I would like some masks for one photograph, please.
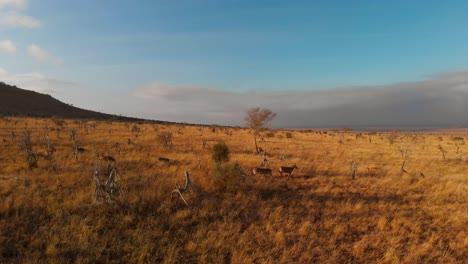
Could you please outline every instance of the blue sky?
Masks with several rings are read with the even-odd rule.
[[[169,118],[189,122],[194,119],[179,113],[160,114],[157,108],[144,108],[135,93],[150,88],[171,91],[192,87],[228,93],[263,93],[268,97],[271,93],[320,91],[325,92],[341,88],[389,86],[402,83],[422,82],[468,69],[468,15],[468,1],[243,1],[189,0],[185,1],[63,0],[0,0],[0,67],[5,73],[6,79],[29,85],[33,89],[54,92],[57,98],[93,109],[160,119]],[[20,79],[33,73],[43,78],[41,84],[33,85]],[[2,24],[2,18],[13,15],[30,17],[30,23],[23,23],[21,19]],[[194,121],[204,122],[231,123],[220,119],[211,117]],[[55,81],[53,85],[44,88],[45,80]],[[275,107],[270,102],[261,107]],[[195,108],[188,111],[199,111]]]

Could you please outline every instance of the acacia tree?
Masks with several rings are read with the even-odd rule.
[[[262,109],[258,107],[254,107],[256,108],[252,108],[247,111],[247,116],[245,117],[246,125],[248,128],[252,129],[254,136],[255,146],[257,154],[259,153],[259,149],[257,143],[257,138],[261,129],[268,125],[275,116],[276,118],[276,113],[274,113],[270,110],[265,108],[266,109]]]

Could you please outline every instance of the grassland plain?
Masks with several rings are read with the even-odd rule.
[[[468,263],[468,166],[467,133],[462,131],[434,133],[371,132],[292,130],[264,130],[258,145],[265,151],[273,176],[251,176],[251,170],[262,162],[262,155],[254,152],[253,136],[249,130],[240,128],[206,127],[182,125],[20,118],[2,118],[0,124],[0,262],[9,263],[354,263]],[[96,159],[101,155],[112,155],[123,177],[121,184],[124,195],[112,204],[95,201],[93,174],[96,165],[105,167],[104,161]],[[247,175],[233,188],[220,188],[213,179],[215,163],[211,160],[213,144],[223,140],[230,149],[232,163],[237,162]],[[47,136],[57,151],[48,159],[39,158],[38,168],[29,169],[22,144],[24,130],[30,130],[34,152],[45,153]],[[169,196],[176,184],[184,185],[184,171],[189,171],[194,188],[184,196],[190,207]],[[290,177],[279,177],[278,166],[295,164],[300,168]],[[75,130],[82,151],[75,160],[70,133]],[[358,164],[355,180],[351,178],[351,160]],[[172,145],[163,144],[161,135],[172,135]],[[160,162],[159,157],[169,158],[170,162]]]

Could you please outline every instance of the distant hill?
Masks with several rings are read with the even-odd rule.
[[[62,102],[49,95],[39,93],[32,91],[26,90],[0,82],[0,115],[7,116],[41,117],[45,118],[50,117],[72,118],[79,119],[113,120],[120,121],[144,121],[143,119],[133,118],[107,114],[102,113],[78,108]]]

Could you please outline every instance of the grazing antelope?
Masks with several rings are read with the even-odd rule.
[[[372,166],[368,166],[367,168],[368,174],[368,176],[375,176],[381,172],[381,168],[377,167],[370,165]]]
[[[51,156],[51,153],[47,150],[39,150],[41,151],[37,151],[35,154],[37,158],[43,158],[47,160],[49,160]]]
[[[85,148],[81,147],[77,147],[76,151],[77,149],[77,152],[84,152],[87,150]]]
[[[282,176],[283,173],[287,173],[289,177],[295,169],[299,169],[298,168],[295,163],[292,167],[281,166],[279,169],[280,176]]]
[[[104,155],[102,156],[98,159],[103,160],[109,162],[115,162],[115,158],[111,157],[113,156]]]
[[[159,156],[158,160],[167,164],[169,164],[170,160],[168,158],[160,157]]]
[[[258,167],[253,169],[253,175],[256,175],[257,173],[263,175],[268,175],[272,176],[272,170],[267,168],[258,168]]]

